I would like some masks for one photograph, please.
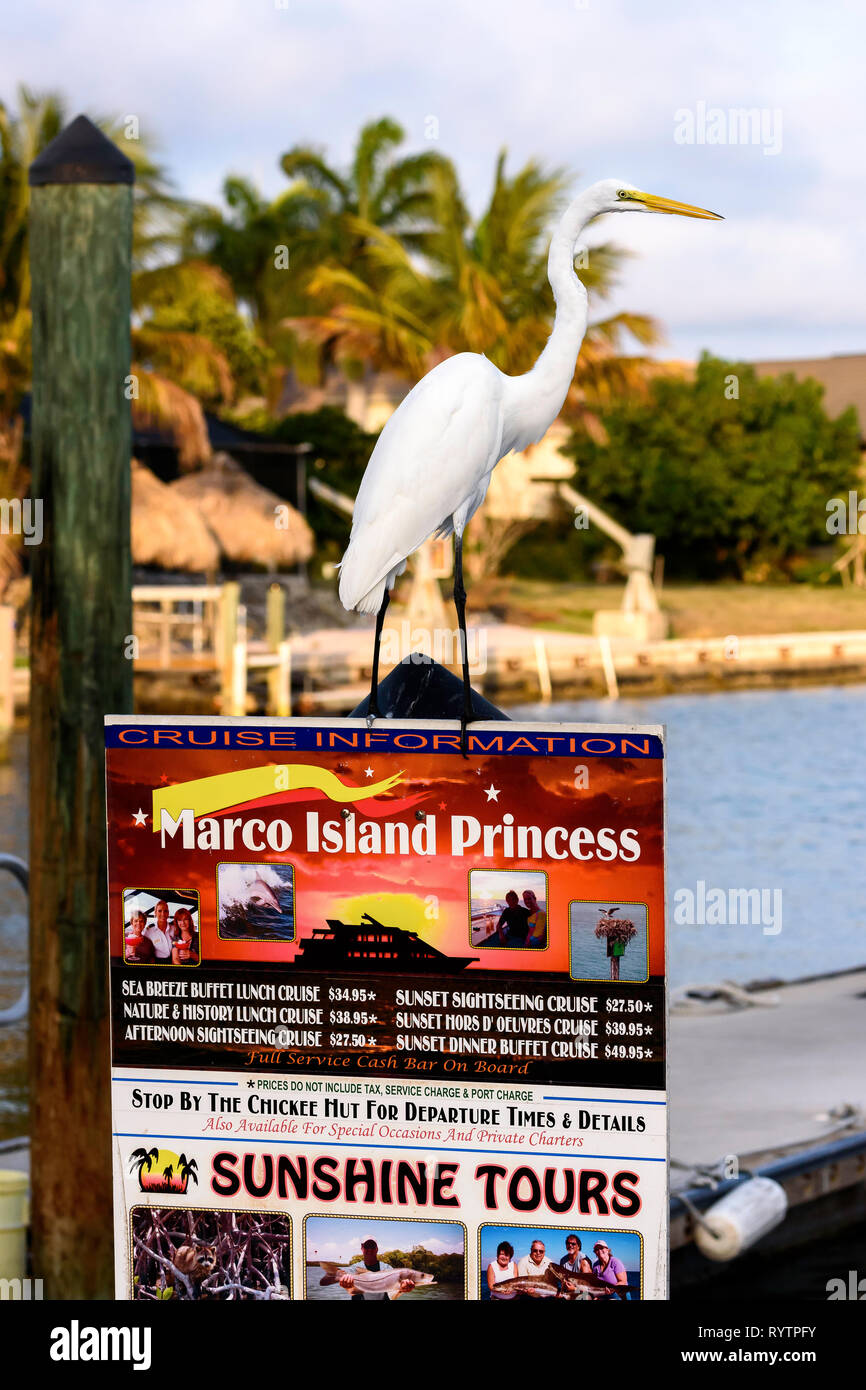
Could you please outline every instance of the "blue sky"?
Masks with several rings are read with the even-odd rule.
[[[807,356],[866,349],[866,279],[859,270],[865,193],[860,173],[866,128],[862,75],[866,12],[858,0],[830,0],[820,6],[800,0],[728,0],[531,0],[415,0],[151,0],[147,7],[124,0],[35,0],[5,13],[0,68],[0,95],[11,102],[16,82],[65,90],[72,111],[139,116],[185,195],[214,200],[226,171],[246,172],[272,193],[283,187],[277,157],[294,142],[312,140],[343,160],[362,121],[388,112],[407,128],[409,147],[426,148],[431,115],[438,121],[438,148],[455,158],[475,209],[485,200],[497,151],[506,145],[515,164],[533,155],[570,168],[579,184],[610,176],[724,213],[728,221],[716,224],[659,217],[617,216],[599,230],[635,252],[613,305],[656,314],[669,331],[663,355],[691,357],[703,347],[736,357]],[[732,108],[756,108],[773,138],[744,143],[732,138],[726,115]],[[699,110],[724,112],[723,143],[684,143],[685,115],[699,126]]]

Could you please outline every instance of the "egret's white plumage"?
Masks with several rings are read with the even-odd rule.
[[[573,268],[579,236],[589,221],[603,212],[635,211],[672,213],[713,219],[718,215],[635,190],[622,181],[606,180],[592,186],[572,202],[552,235],[547,271],[557,306],[552,334],[534,367],[524,375],[510,378],[481,355],[463,352],[440,363],[409,392],[385,425],[370,458],[356,499],[350,542],[341,563],[339,594],[344,607],[367,613],[379,612],[385,594],[405,568],[408,557],[431,535],[456,533],[458,538],[485,496],[493,468],[505,455],[539,441],[560,412],[570,386],[587,321],[587,295]]]
[[[414,386],[388,421],[371,456],[356,498],[350,543],[340,567],[340,598],[346,608],[369,613],[378,612],[385,590],[405,568],[407,558],[434,532],[461,529],[484,497],[491,470],[503,455],[503,384],[507,379],[485,357],[465,352],[444,361]]]

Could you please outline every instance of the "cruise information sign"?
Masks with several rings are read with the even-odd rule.
[[[659,727],[502,723],[472,725],[469,758],[462,758],[453,722],[266,720],[111,718],[106,721],[117,1294],[126,1299],[491,1300],[629,1301],[667,1296],[667,1141],[665,1069],[663,734]]]

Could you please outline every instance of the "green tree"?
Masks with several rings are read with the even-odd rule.
[[[245,178],[231,175],[223,184],[224,207],[193,206],[187,214],[184,231],[184,250],[189,258],[207,260],[223,272],[261,337],[272,347],[279,347],[287,335],[281,324],[285,318],[306,311],[306,287],[309,276],[326,254],[322,229],[329,216],[328,201],[322,193],[299,180],[273,200],[267,199]]]
[[[789,574],[795,559],[810,547],[828,542],[826,501],[856,487],[859,458],[857,419],[853,408],[831,420],[822,403],[823,389],[815,380],[797,381],[791,374],[759,379],[752,367],[703,355],[693,380],[661,376],[652,381],[647,399],[623,399],[602,413],[606,442],[575,437],[568,451],[578,464],[578,486],[631,530],[653,532],[669,573],[682,576],[760,578]]]
[[[97,123],[135,165],[133,213],[133,343],[138,394],[132,401],[133,417],[142,424],[156,420],[176,436],[184,461],[195,462],[210,452],[199,395],[207,402],[231,400],[236,385],[232,372],[246,349],[245,371],[252,374],[255,351],[246,342],[228,285],[200,265],[184,267],[166,258],[177,255],[183,224],[183,203],[176,197],[165,172],[154,156],[147,138],[124,122],[98,119]],[[35,94],[23,86],[17,92],[17,110],[0,103],[0,422],[14,411],[30,377],[30,277],[28,244],[29,166],[42,149],[63,129],[68,119],[65,101],[58,93]],[[182,302],[171,305],[169,300],[182,288]]]
[[[400,157],[398,151],[406,136],[398,123],[386,117],[363,126],[347,170],[331,166],[323,151],[308,145],[293,146],[280,161],[291,186],[272,201],[262,196],[249,181],[235,175],[224,182],[224,208],[193,208],[186,221],[186,254],[206,258],[223,271],[279,364],[294,366],[304,380],[316,379],[324,366],[338,358],[349,375],[360,376],[368,365],[381,366],[391,362],[375,329],[377,298],[385,282],[365,248],[380,234],[396,237],[401,247],[417,247],[430,212],[429,175],[442,159],[435,151]],[[322,312],[342,296],[334,293],[341,276],[361,300],[366,296],[372,313],[359,313],[352,334]],[[279,380],[272,380],[269,396],[272,404],[278,394]]]
[[[291,414],[276,422],[266,417],[245,417],[245,428],[258,429],[268,437],[286,444],[310,444],[309,477],[319,477],[332,488],[354,499],[377,436],[365,432],[339,408],[327,406],[313,412],[300,412]],[[322,501],[310,490],[307,497],[308,520],[315,533],[319,558],[334,561],[339,559],[348,542],[352,519]]]
[[[65,122],[65,110],[62,98],[57,93],[35,94],[22,85],[17,92],[17,111],[0,102],[0,412],[9,414],[29,379],[30,341],[30,273],[28,248],[29,166],[39,153],[61,130]]]
[[[319,197],[324,213],[321,225],[323,258],[345,266],[350,265],[366,240],[365,228],[374,228],[399,237],[405,246],[417,248],[423,246],[424,230],[433,212],[430,180],[433,172],[449,163],[435,151],[399,157],[397,152],[405,139],[405,130],[391,117],[384,117],[362,126],[348,168],[341,171],[330,165],[321,150],[310,146],[295,146],[282,156],[281,166],[286,176]]]
[[[428,247],[435,220],[434,179],[452,166],[436,151],[399,156],[406,132],[392,118],[384,117],[362,127],[348,169],[338,171],[328,163],[322,151],[301,145],[286,152],[281,161],[284,172],[311,196],[320,198],[321,215],[316,262],[305,266],[304,307],[285,320],[302,352],[307,349],[306,366],[315,361],[319,370],[336,361],[347,377],[359,383],[369,371],[394,370],[414,380],[425,372],[432,344],[428,322],[416,312],[423,305],[418,290],[425,282],[416,265],[416,257]]]

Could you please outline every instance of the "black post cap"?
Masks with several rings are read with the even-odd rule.
[[[381,716],[396,718],[433,719],[460,719],[463,711],[463,682],[441,665],[422,653],[415,652],[406,658],[390,672],[378,686],[378,703]],[[475,718],[479,721],[508,721],[510,717],[473,690],[472,701]],[[366,717],[370,696],[366,697],[351,713],[351,717]]]
[[[31,186],[71,184],[133,184],[135,175],[133,162],[86,116],[79,115],[40,153],[29,168],[29,182]]]

